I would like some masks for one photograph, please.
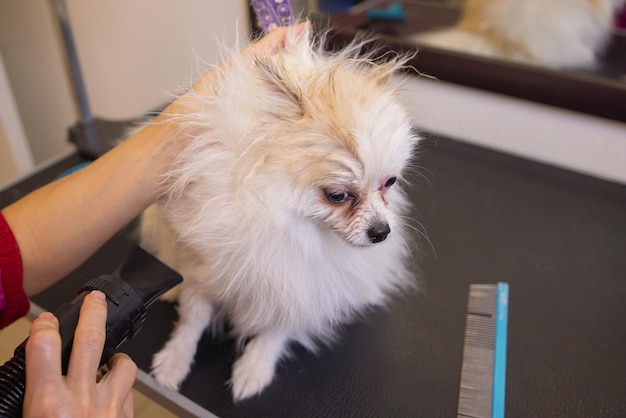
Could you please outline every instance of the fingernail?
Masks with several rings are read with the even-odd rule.
[[[37,324],[48,324],[52,323],[54,324],[58,324],[58,321],[54,314],[50,312],[44,312],[38,315],[38,316],[33,323],[33,327]]]
[[[55,317],[54,316],[51,312],[42,312],[38,317],[37,319],[45,320],[49,320]]]
[[[96,300],[101,301],[106,301],[106,297],[104,293],[98,290],[94,290],[90,293],[90,297]]]

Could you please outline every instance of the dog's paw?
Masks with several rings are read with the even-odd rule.
[[[245,352],[234,364],[232,377],[230,381],[232,388],[232,392],[234,401],[239,401],[259,394],[272,380],[274,376],[274,363],[263,361],[259,361],[258,357],[249,352]]]
[[[166,346],[153,357],[151,369],[152,369],[152,374],[157,382],[161,385],[170,389],[177,390],[182,382],[189,372],[191,364],[186,358],[186,357],[176,350]]]

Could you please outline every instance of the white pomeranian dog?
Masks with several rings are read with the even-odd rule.
[[[452,28],[417,35],[413,38],[417,43],[491,57],[511,59],[515,61],[555,68],[579,67],[584,68],[592,67],[596,62],[598,55],[603,51],[612,32],[616,11],[623,7],[625,0],[465,0],[461,20]]]
[[[179,320],[167,344],[153,357],[152,372],[159,384],[177,389],[190,371],[199,340],[205,331],[225,322],[243,350],[234,365],[230,383],[235,401],[258,394],[272,381],[278,361],[287,355],[292,342],[314,351],[317,344],[332,342],[337,327],[372,307],[384,305],[393,293],[411,287],[414,281],[406,262],[411,252],[406,219],[408,200],[401,188],[404,170],[419,139],[399,98],[402,81],[393,75],[406,66],[408,57],[394,56],[381,63],[372,54],[361,56],[364,44],[359,41],[336,53],[323,50],[324,35],[314,36],[307,30],[301,34],[291,31],[282,50],[272,55],[257,55],[248,63],[238,55],[217,71],[217,80],[206,94],[194,97],[202,111],[178,118],[178,135],[188,139],[166,181],[171,186],[160,203],[149,208],[144,215],[141,230],[143,244],[184,276],[178,295]]]

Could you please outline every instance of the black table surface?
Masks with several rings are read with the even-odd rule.
[[[411,222],[423,233],[415,233],[416,249],[413,261],[421,290],[398,296],[387,310],[375,311],[342,330],[340,341],[315,355],[296,348],[296,356],[279,366],[275,380],[262,395],[233,405],[227,383],[235,354],[232,341],[201,340],[193,371],[181,388],[183,395],[222,417],[450,417],[456,414],[461,368],[467,298],[470,283],[509,282],[510,294],[506,406],[508,417],[626,417],[626,301],[626,188],[432,135],[423,142],[409,188],[414,207]],[[132,226],[119,233],[86,263],[62,281],[32,299],[43,308],[54,310],[70,299],[82,284],[95,275],[111,272],[124,257],[132,242]],[[147,372],[152,355],[164,344],[177,316],[173,306],[158,301],[149,310],[141,333],[121,347]],[[83,160],[77,156],[71,156],[24,181],[4,189],[0,195],[0,208],[60,173]]]

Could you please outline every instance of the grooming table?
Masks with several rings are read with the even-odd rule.
[[[147,374],[152,355],[163,346],[177,316],[173,306],[159,301],[148,310],[146,322],[137,337],[123,346],[142,370],[136,387],[181,416],[264,417],[448,417],[456,415],[462,357],[467,297],[470,283],[510,283],[509,334],[506,397],[506,414],[511,417],[626,417],[626,357],[623,352],[626,345],[626,187],[587,177],[431,135],[422,145],[416,173],[411,175],[409,193],[414,205],[411,222],[423,233],[415,233],[416,247],[413,261],[421,290],[398,296],[387,310],[375,311],[342,330],[338,343],[313,355],[297,348],[295,357],[279,366],[276,379],[262,395],[233,405],[227,383],[235,356],[233,341],[216,342],[202,338],[193,371],[178,394],[159,388]],[[95,275],[113,271],[132,244],[132,226],[118,234],[73,274],[32,299],[33,303],[51,311],[72,298],[82,284]],[[0,191],[0,208],[84,160],[74,153]]]

